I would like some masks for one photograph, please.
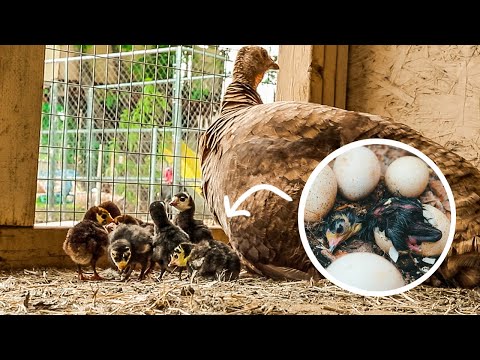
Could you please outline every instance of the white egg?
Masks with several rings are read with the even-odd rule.
[[[344,153],[336,158],[334,163],[333,170],[337,179],[339,191],[346,199],[354,201],[361,199],[370,194],[377,185],[380,179],[381,173],[381,166],[375,154],[369,149],[365,147],[359,147]]]
[[[330,211],[334,204],[337,193],[337,182],[333,171],[329,166],[325,166],[315,179],[311,187],[306,201],[304,218],[306,222],[310,222],[319,221]]]
[[[343,283],[361,290],[370,291],[384,291],[397,289],[404,286],[405,282],[400,272],[391,262],[380,256],[372,253],[362,252],[350,253],[340,257],[331,263],[326,269],[335,279]]]
[[[391,192],[395,195],[401,195],[405,197],[419,197],[425,190],[429,180],[429,170],[424,161],[414,156],[404,156],[397,159],[390,164],[386,171],[385,178],[385,182],[390,192]]]
[[[432,256],[439,256],[443,251],[445,247],[447,242],[450,229],[450,221],[444,213],[438,209],[428,204],[424,204],[423,207],[424,208],[423,215],[431,224],[442,232],[442,238],[435,242],[423,242],[420,247],[421,251],[420,254],[427,257]]]

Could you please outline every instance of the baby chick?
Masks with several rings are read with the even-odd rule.
[[[102,225],[106,225],[113,222],[113,219],[109,211],[102,207],[98,206],[94,206],[90,208],[89,208],[84,215],[83,220],[90,220],[98,223]]]
[[[113,218],[114,218],[121,215],[121,211],[119,207],[112,201],[105,201],[98,205],[98,206],[103,208],[109,212],[112,217]]]
[[[212,240],[213,238],[211,231],[203,222],[204,221],[194,219],[195,209],[195,203],[193,198],[186,192],[181,192],[173,196],[173,197],[169,204],[169,205],[173,206],[180,211],[173,219],[173,223],[178,226],[188,234],[192,243],[197,243],[203,240]]]
[[[128,279],[136,264],[141,264],[141,271],[139,276],[139,280],[143,280],[145,276],[145,272],[151,258],[152,252],[152,238],[148,230],[145,229],[138,225],[119,224],[108,236],[110,241],[109,252],[110,258],[122,275],[125,271],[124,281]]]
[[[239,275],[241,266],[239,257],[228,245],[218,241],[208,241],[206,240],[196,244],[190,243],[183,243],[175,248],[170,261],[169,266],[187,267],[192,282],[196,275],[211,279],[225,280],[225,281],[237,279]]]
[[[175,248],[181,243],[190,242],[189,235],[169,220],[166,212],[165,203],[162,201],[156,201],[151,203],[149,208],[150,214],[155,225],[155,235],[153,238],[153,251],[150,268],[148,269],[147,273],[153,270],[154,266],[158,263],[161,270],[160,279],[161,279],[169,264],[170,258],[173,253]]]
[[[108,245],[108,233],[104,226],[113,221],[108,211],[100,207],[94,206],[88,210],[84,216],[84,219],[68,231],[66,238],[63,244],[63,249],[68,256],[77,264],[79,280],[102,280],[96,269],[96,263],[101,256],[105,253],[105,250]],[[90,278],[85,277],[82,272],[82,265],[88,265],[89,263],[92,266],[94,275]]]
[[[417,253],[421,253],[419,246],[424,242],[436,242],[442,238],[442,232],[429,223],[424,214],[424,210],[422,204],[419,199],[396,197],[391,197],[383,200],[373,208],[369,214],[368,224],[371,233],[375,234],[375,241],[380,248],[390,255],[395,262],[398,257],[398,253],[410,252]]]

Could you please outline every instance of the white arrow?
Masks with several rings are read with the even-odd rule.
[[[261,190],[268,190],[276,194],[284,199],[288,201],[292,201],[292,199],[289,195],[277,188],[271,185],[267,184],[259,184],[261,185],[256,185],[251,188],[239,197],[232,207],[230,207],[230,203],[229,199],[227,195],[224,196],[224,204],[227,217],[242,216],[247,216],[247,217],[251,215],[249,211],[245,210],[236,210],[243,201],[244,201],[251,195],[255,192]]]

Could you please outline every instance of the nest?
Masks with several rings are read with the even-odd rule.
[[[224,282],[201,280],[192,284],[187,279],[179,280],[176,275],[168,274],[160,281],[155,278],[156,274],[142,281],[137,281],[138,271],[133,272],[131,280],[119,282],[115,271],[108,269],[101,271],[101,275],[113,279],[102,281],[79,281],[75,270],[68,269],[46,268],[42,269],[7,271],[0,271],[0,314],[92,314],[113,315],[134,314],[138,315],[177,314],[332,314],[480,314],[480,293],[478,289],[471,290],[447,288],[438,288],[422,285],[402,294],[385,297],[365,297],[348,292],[336,286],[324,279],[317,282],[300,281],[296,282],[279,282],[244,273],[237,281]]]
[[[355,236],[338,246],[333,254],[329,252],[324,233],[324,224],[321,220],[316,222],[306,223],[305,228],[309,245],[320,264],[326,269],[339,255],[354,252],[370,252],[381,256],[393,264],[399,271],[407,284],[417,280],[431,269],[438,257],[426,257],[412,253],[400,257],[398,261],[394,261],[373,242],[367,242]],[[412,155],[407,151],[399,148],[386,145],[369,145],[365,147],[373,151],[379,161],[381,169],[381,178],[375,189],[365,198],[357,202],[345,200],[338,192],[332,212],[349,206],[363,208],[365,212],[379,200],[393,196],[388,190],[384,179],[387,168],[393,161],[403,156]],[[418,198],[422,204],[428,204],[440,210],[450,219],[450,207],[446,191],[436,174],[430,169],[429,181],[425,190]],[[331,163],[333,166],[334,159]]]

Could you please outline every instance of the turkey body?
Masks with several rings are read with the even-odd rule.
[[[480,284],[480,171],[461,157],[422,135],[408,126],[380,116],[350,111],[313,103],[290,101],[281,101],[263,105],[256,89],[256,82],[249,78],[250,74],[240,74],[246,65],[238,66],[237,75],[227,89],[224,97],[220,116],[207,130],[200,139],[199,153],[202,164],[204,196],[214,215],[228,236],[232,245],[248,269],[269,277],[282,279],[306,279],[319,276],[306,254],[300,239],[297,221],[299,200],[306,181],[319,162],[336,149],[353,141],[371,138],[393,139],[417,148],[435,162],[446,177],[453,191],[457,211],[455,239],[449,253],[438,272],[445,283],[457,286],[472,287]],[[259,184],[270,184],[287,193],[294,200],[289,202],[266,190],[256,192],[245,200],[237,210],[250,210],[251,217],[242,216],[226,217],[223,198],[227,194],[232,203],[251,187]],[[268,66],[251,65],[263,76]],[[248,53],[249,49],[239,52],[235,66],[242,65],[240,57]]]

